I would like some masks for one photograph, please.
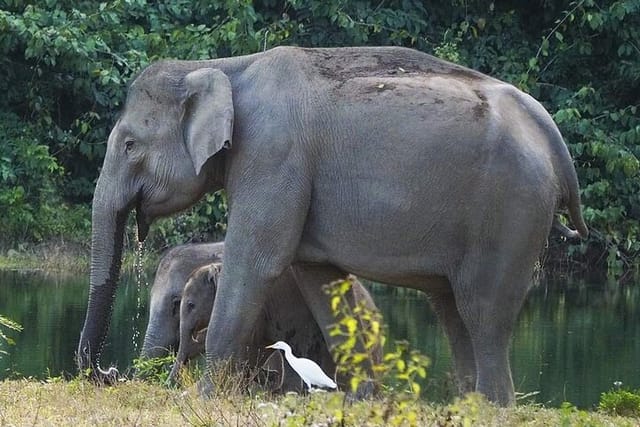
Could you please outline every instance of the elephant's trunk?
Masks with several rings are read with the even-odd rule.
[[[164,357],[169,353],[169,349],[166,343],[167,339],[162,339],[161,334],[160,335],[155,332],[156,331],[151,329],[151,326],[159,321],[150,319],[148,328],[146,332],[141,352],[140,357],[149,359],[153,358]]]
[[[170,374],[167,381],[169,385],[175,385],[179,383],[180,379],[180,373],[185,364],[190,360],[190,351],[188,348],[191,344],[186,341],[181,343],[179,347],[177,355]]]
[[[174,363],[171,371],[169,376],[167,380],[167,384],[172,386],[175,385],[179,384],[179,375],[181,370],[184,365],[185,362],[183,358],[177,357]]]
[[[114,299],[120,270],[126,217],[129,210],[128,208],[118,209],[112,207],[117,204],[108,199],[99,178],[94,198],[92,216],[92,236],[90,278],[90,292],[87,312],[78,348],[77,359],[78,366],[81,372],[91,369],[91,376],[99,378],[103,372],[99,368],[99,358],[107,333],[111,317]]]
[[[178,384],[180,372],[184,365],[193,358],[202,353],[204,353],[205,348],[204,347],[207,328],[200,329],[194,334],[190,334],[189,331],[195,329],[181,323],[181,330],[180,343],[173,367],[167,382],[171,385]]]

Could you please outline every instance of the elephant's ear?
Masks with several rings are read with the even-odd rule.
[[[221,264],[217,263],[213,263],[209,268],[207,275],[207,279],[209,283],[211,283],[214,287],[217,286],[218,278],[219,275],[221,271]]]
[[[218,69],[204,68],[192,72],[186,75],[185,80],[186,93],[183,102],[183,132],[186,145],[193,162],[196,174],[199,174],[205,162],[223,148],[230,148],[232,140],[234,112],[231,85],[227,75]]]

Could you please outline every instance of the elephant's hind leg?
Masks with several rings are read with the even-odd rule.
[[[486,255],[482,258],[478,252],[462,267],[458,275],[452,282],[458,311],[469,333],[475,358],[477,375],[475,389],[497,404],[507,406],[515,404],[515,395],[509,359],[509,345],[518,315],[530,285],[534,263],[530,253],[522,253],[512,252],[507,255],[485,249],[480,251]],[[487,253],[494,255],[486,257]]]

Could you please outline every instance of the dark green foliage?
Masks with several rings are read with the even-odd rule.
[[[324,46],[369,45],[399,45],[417,48],[508,81],[542,101],[555,118],[576,161],[581,184],[585,217],[593,233],[589,244],[574,248],[572,255],[599,260],[617,274],[637,263],[640,246],[640,115],[640,0],[561,0],[503,1],[455,0],[448,2],[409,0],[366,1],[362,0],[226,0],[215,2],[175,0],[148,2],[144,0],[88,1],[38,1],[0,0],[0,89],[4,96],[0,98],[0,132],[5,139],[0,158],[0,208],[9,206],[11,238],[37,240],[59,232],[46,225],[15,230],[26,212],[40,212],[50,205],[52,218],[59,214],[56,207],[77,204],[88,207],[104,152],[107,135],[125,98],[127,84],[142,67],[159,58],[199,59],[253,53],[279,45]],[[206,217],[208,207],[199,207],[187,217],[159,232],[163,244],[172,244],[201,232],[209,233],[225,214],[221,213],[211,222]]]
[[[50,147],[39,142],[37,128],[29,123],[21,122],[17,116],[11,113],[0,113],[0,140],[4,141],[0,145],[0,204],[2,211],[0,218],[0,229],[3,233],[3,238],[17,242],[33,239],[41,239],[52,234],[77,237],[84,231],[85,236],[90,228],[89,208],[81,206],[71,207],[62,200],[58,193],[63,177],[63,169],[56,158],[50,154]]]
[[[184,243],[194,242],[215,241],[223,240],[226,227],[227,206],[224,191],[220,191],[213,194],[207,194],[201,202],[183,214],[170,218],[160,220],[154,225],[146,243],[149,247],[162,250]]]

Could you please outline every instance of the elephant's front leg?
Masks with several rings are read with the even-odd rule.
[[[248,262],[225,252],[225,260],[206,336],[206,354],[208,373],[212,374],[214,370],[220,368],[220,363],[230,362],[233,370],[243,371],[254,368],[260,362],[257,356],[262,349],[258,348],[254,339],[255,331],[259,328],[261,315],[264,309],[267,293],[273,283],[273,278],[259,270],[255,268],[246,268]],[[215,376],[205,375],[199,386],[200,394],[209,395],[215,385],[212,380]]]
[[[210,371],[219,362],[230,359],[236,367],[248,364],[251,369],[257,361],[253,356],[263,349],[255,348],[254,336],[264,310],[267,297],[275,280],[290,266],[300,239],[308,206],[308,198],[300,187],[295,191],[283,184],[279,186],[280,190],[252,187],[233,190],[234,198],[229,210],[228,229],[225,241],[224,263],[206,336],[206,358]],[[267,184],[286,181],[273,177]],[[287,209],[287,222],[283,221],[282,209]],[[207,392],[206,384],[200,384],[206,387],[200,391]]]
[[[342,343],[345,338],[340,336],[330,336],[329,331],[329,326],[337,321],[331,308],[330,297],[325,291],[324,286],[337,280],[346,278],[346,272],[329,265],[297,263],[292,266],[297,283],[303,297],[321,330],[330,351]],[[355,395],[356,398],[364,398],[371,397],[377,388],[374,379],[371,357],[363,362],[370,380],[361,382]],[[365,353],[366,351],[361,342],[357,341],[354,352]],[[349,298],[351,304],[354,298]],[[346,384],[350,384],[347,379]]]

